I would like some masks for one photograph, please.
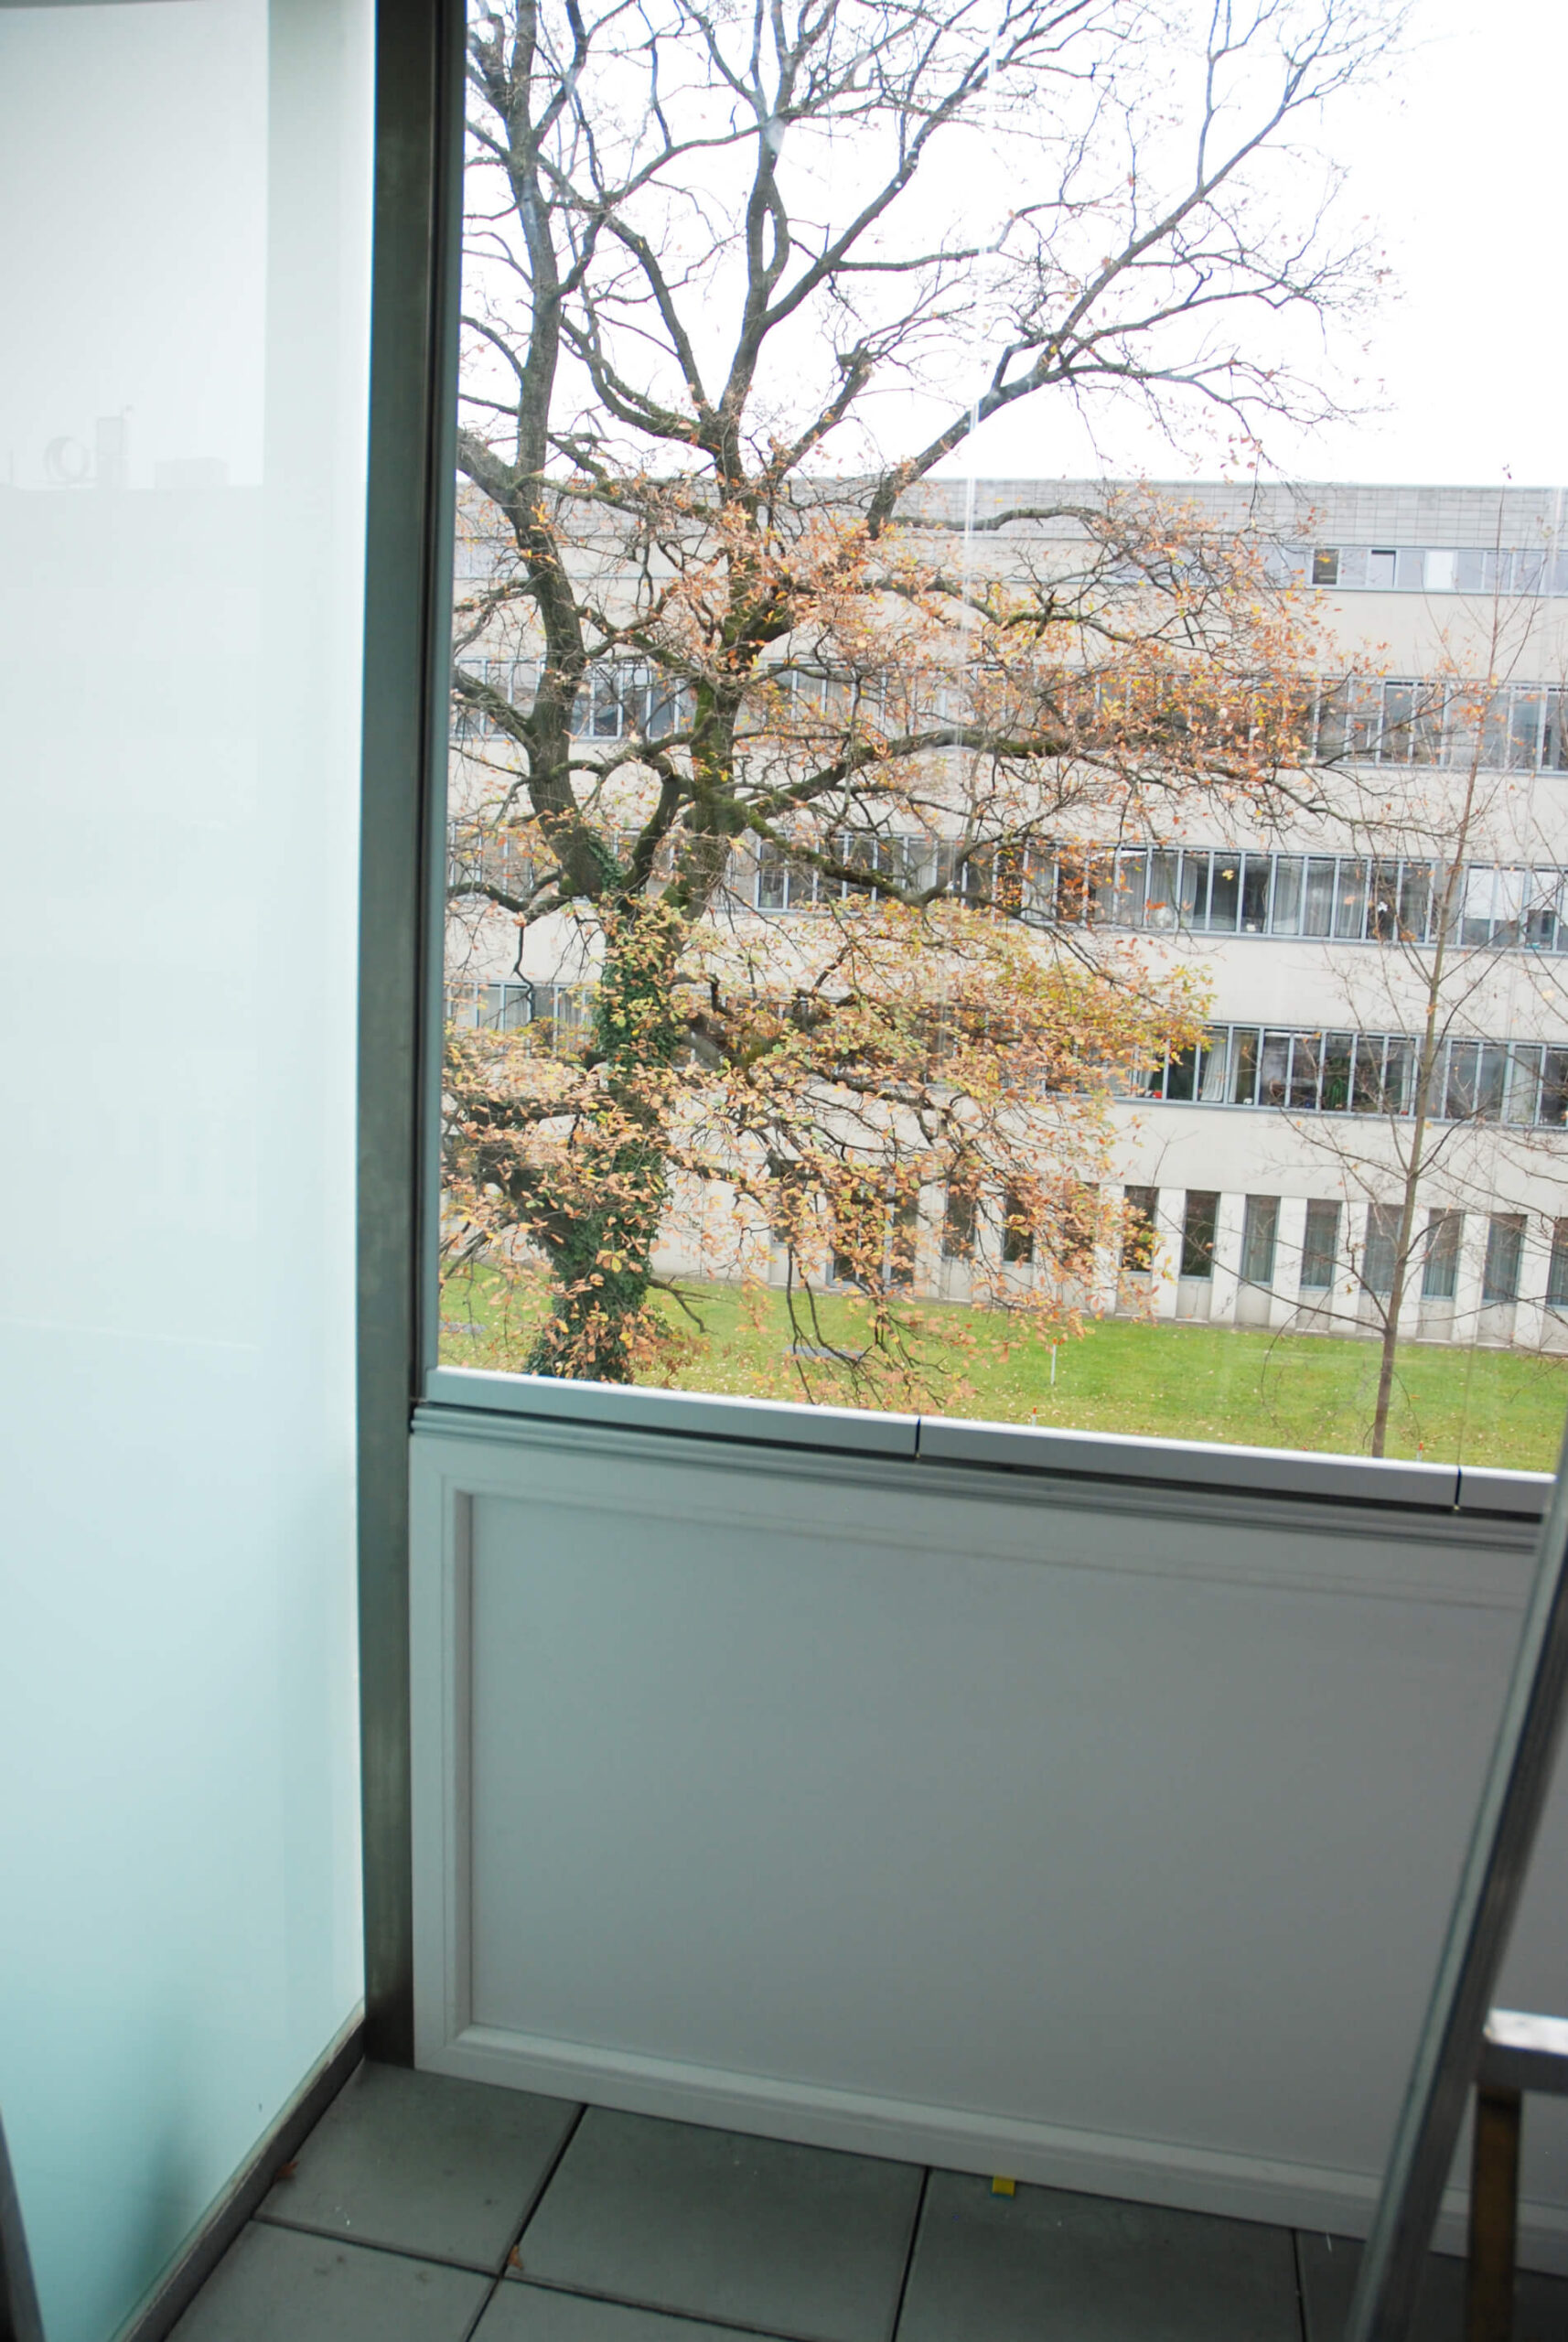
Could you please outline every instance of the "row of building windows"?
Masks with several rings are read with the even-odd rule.
[[[1353,1235],[1346,1208],[1337,1200],[1312,1199],[1305,1206],[1296,1285],[1303,1296],[1323,1296],[1346,1277],[1377,1299],[1387,1299],[1399,1283],[1401,1208],[1373,1201],[1364,1209]],[[1414,1233],[1404,1284],[1426,1303],[1456,1300],[1466,1215],[1451,1209],[1431,1209]],[[1482,1305],[1511,1305],[1520,1299],[1526,1230],[1523,1212],[1487,1214],[1479,1295]],[[1184,1190],[1175,1253],[1177,1274],[1184,1280],[1209,1281],[1214,1277],[1221,1198],[1219,1191]],[[1272,1291],[1280,1278],[1280,1196],[1245,1197],[1238,1274],[1243,1284]],[[911,1194],[895,1201],[890,1192],[882,1201],[882,1283],[906,1288],[916,1280],[919,1200]],[[1160,1198],[1157,1187],[1130,1185],[1124,1188],[1120,1268],[1128,1275],[1146,1276],[1154,1265]],[[981,1246],[981,1209],[972,1190],[947,1189],[940,1231],[940,1257],[947,1262],[971,1262]],[[1027,1267],[1036,1258],[1033,1235],[1020,1199],[1007,1189],[991,1208],[1003,1265]],[[1545,1296],[1549,1305],[1568,1311],[1568,1218],[1553,1222]],[[852,1285],[864,1281],[865,1262],[834,1249],[829,1272],[834,1283]],[[775,1231],[776,1247],[789,1241]]]
[[[918,889],[941,885],[1050,923],[1084,922],[1146,930],[1426,944],[1438,939],[1448,873],[1429,859],[1240,852],[1232,848],[1128,849],[1083,854],[1034,851],[1008,857],[984,848],[966,855],[956,843],[897,835],[839,841],[838,858]],[[1465,865],[1453,890],[1448,918],[1449,938],[1467,947],[1492,946],[1568,951],[1568,870],[1477,863]],[[749,904],[764,912],[811,908],[850,891],[853,882],[825,878],[810,862],[764,842],[751,874],[736,872],[733,884]]]
[[[914,836],[844,835],[829,842],[833,855],[847,870],[886,876],[914,892],[940,886],[960,897],[990,902],[1042,924],[1084,923],[1157,932],[1426,944],[1437,940],[1449,874],[1432,861],[1388,857],[1283,854],[1222,848],[1123,849],[1085,854],[966,852],[960,843]],[[1448,938],[1463,946],[1568,951],[1568,870],[1475,863],[1462,868],[1448,902]],[[854,877],[827,877],[809,860],[765,840],[750,861],[733,857],[728,880],[733,897],[763,913],[811,910],[858,891]],[[454,827],[448,880],[455,890],[489,884],[510,895],[526,896],[537,874],[526,848],[506,834],[464,839]],[[613,842],[624,859],[634,840],[628,832]]]
[[[1208,1027],[1198,1046],[1171,1053],[1139,1079],[1133,1096],[1183,1104],[1259,1107],[1294,1112],[1408,1116],[1414,1112],[1420,1044],[1411,1036],[1222,1026]],[[1439,1044],[1426,1109],[1430,1120],[1558,1127],[1568,1125],[1568,1047],[1450,1037]],[[514,981],[452,986],[446,994],[446,1016],[460,1029],[518,1031],[535,1025],[562,1038],[582,1035],[592,1022],[592,986]]]
[[[1293,581],[1337,589],[1489,595],[1560,595],[1568,592],[1568,554],[1544,545],[1495,549],[1393,546],[1365,544],[1328,546],[1296,544],[1281,547],[1272,559],[1280,575]],[[455,573],[459,579],[489,578],[513,549],[510,540],[472,535],[458,537]]]
[[[1180,1103],[1268,1107],[1290,1112],[1409,1116],[1415,1111],[1420,1045],[1412,1036],[1324,1031],[1286,1031],[1251,1026],[1209,1026],[1198,1047],[1168,1054],[1165,1063],[1142,1077],[1137,1094]],[[1559,1126],[1568,1123],[1568,1047],[1450,1037],[1439,1044],[1426,1108],[1428,1119]]]
[[[1525,682],[1493,688],[1480,682],[1350,676],[1303,685],[1299,715],[1299,750],[1302,763],[1366,763],[1462,769],[1568,771],[1568,697],[1562,688]],[[606,743],[639,737],[657,742],[684,728],[692,714],[691,692],[643,663],[607,660],[593,666],[572,710],[573,736]],[[838,678],[823,670],[789,667],[774,670],[770,680],[811,710],[845,715],[854,708],[875,724],[888,714],[884,678]],[[473,657],[462,661],[467,671],[522,712],[532,708],[539,677],[536,661]],[[949,686],[935,675],[924,679],[910,705],[897,711],[897,724],[948,720]],[[453,703],[453,739],[459,744],[496,736],[492,715],[458,697]],[[1113,712],[1130,683],[1117,680],[1096,685],[1098,704]]]
[[[1306,1206],[1297,1284],[1304,1293],[1326,1293],[1341,1274],[1352,1273],[1362,1289],[1380,1298],[1392,1295],[1399,1276],[1401,1207],[1374,1201],[1364,1209],[1359,1258],[1352,1267],[1346,1258],[1346,1209],[1338,1201],[1313,1199]],[[1454,1209],[1432,1209],[1415,1235],[1410,1272],[1423,1301],[1452,1302],[1456,1296],[1465,1215]],[[1524,1213],[1504,1212],[1487,1215],[1480,1296],[1483,1305],[1515,1303],[1520,1297],[1526,1226]],[[1240,1263],[1240,1282],[1266,1289],[1274,1287],[1278,1271],[1280,1197],[1250,1195],[1245,1198]],[[1178,1250],[1178,1273],[1182,1278],[1212,1279],[1220,1197],[1216,1191],[1187,1190],[1184,1197]],[[1124,1189],[1125,1213],[1122,1266],[1133,1274],[1147,1269],[1158,1208],[1157,1189],[1131,1185]],[[1545,1299],[1551,1306],[1568,1310],[1568,1218],[1553,1221]]]
[[[1283,547],[1274,561],[1280,574],[1293,581],[1342,590],[1400,591],[1488,595],[1560,595],[1568,592],[1568,554],[1547,547],[1483,549],[1373,546],[1363,545]]]
[[[585,1033],[593,1017],[593,987],[515,979],[498,983],[449,985],[446,994],[446,1019],[458,1029],[513,1032],[537,1026],[546,1037],[573,1037]]]

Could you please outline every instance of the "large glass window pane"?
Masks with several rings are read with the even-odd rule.
[[[1314,1199],[1306,1205],[1300,1280],[1303,1290],[1323,1290],[1333,1285],[1337,1265],[1340,1207],[1337,1202]]]
[[[1318,1103],[1318,1087],[1323,1036],[1298,1034],[1294,1037],[1289,1089],[1289,1104],[1294,1110],[1315,1111]]]
[[[1509,1053],[1506,1045],[1488,1043],[1481,1047],[1477,1085],[1476,1112],[1477,1118],[1483,1121],[1498,1121],[1502,1120],[1507,1086]]]
[[[1024,1265],[1032,1263],[1035,1256],[1035,1237],[1029,1200],[1020,1189],[1009,1188],[1004,1194],[1004,1206],[1002,1257],[1004,1264]]]
[[[1172,1051],[1168,1061],[1165,1094],[1168,1101],[1189,1102],[1195,1096],[1197,1054],[1196,1047],[1190,1046]]]
[[[1367,1291],[1380,1297],[1391,1296],[1396,1284],[1398,1260],[1398,1236],[1401,1216],[1398,1205],[1374,1202],[1368,1206],[1360,1279]]]
[[[1430,929],[1432,915],[1433,876],[1431,865],[1421,862],[1405,862],[1401,870],[1399,910],[1399,930],[1402,939],[1418,942],[1425,940]]]
[[[1245,934],[1262,935],[1268,929],[1272,857],[1252,853],[1245,857],[1241,893],[1240,927]]]
[[[1483,1274],[1482,1299],[1484,1304],[1509,1303],[1518,1301],[1525,1221],[1522,1213],[1494,1214],[1489,1218]]]
[[[1380,761],[1404,764],[1411,759],[1412,730],[1420,687],[1413,682],[1388,682],[1383,689],[1383,728],[1379,746]]]
[[[1433,1209],[1429,1213],[1423,1256],[1421,1291],[1423,1299],[1453,1300],[1456,1290],[1457,1269],[1463,1215],[1451,1209]]]
[[[1471,866],[1465,870],[1459,919],[1459,940],[1465,946],[1473,948],[1487,945],[1492,940],[1498,874],[1490,866]]]
[[[1176,926],[1178,886],[1178,855],[1170,852],[1155,852],[1150,854],[1146,913],[1148,925],[1153,928],[1166,929]]]
[[[1530,1124],[1537,1120],[1541,1067],[1541,1050],[1538,1047],[1527,1045],[1515,1047],[1509,1053],[1509,1069],[1505,1119],[1514,1124]]]
[[[1249,1195],[1246,1199],[1242,1237],[1241,1277],[1245,1283],[1266,1288],[1273,1284],[1280,1198],[1273,1196]]]
[[[1289,1103],[1291,1035],[1267,1031],[1263,1036],[1260,1059],[1257,1102],[1262,1105],[1283,1107]]]
[[[1230,1096],[1231,1103],[1251,1105],[1256,1102],[1260,1050],[1260,1035],[1255,1027],[1238,1027],[1232,1031],[1230,1083]]]
[[[1365,935],[1367,921],[1367,867],[1359,859],[1339,862],[1334,927],[1335,938],[1359,940]]]
[[[1557,770],[1568,769],[1568,694],[1560,686],[1546,693],[1541,757],[1543,769]]]
[[[972,1191],[958,1186],[950,1186],[945,1196],[941,1246],[942,1259],[950,1261],[969,1261],[974,1253],[976,1231],[976,1199]]]
[[[1415,1045],[1408,1039],[1391,1036],[1386,1042],[1384,1057],[1381,1112],[1396,1115],[1405,1115],[1413,1111],[1415,1085],[1416,1056]]]
[[[1400,865],[1394,861],[1381,861],[1371,865],[1366,921],[1366,933],[1370,940],[1387,943],[1399,936]]]
[[[1186,1278],[1208,1279],[1213,1277],[1214,1250],[1219,1198],[1217,1192],[1188,1190],[1186,1196],[1179,1273]]]
[[[1327,937],[1333,930],[1336,897],[1336,865],[1334,860],[1314,857],[1306,864],[1306,876],[1301,931],[1307,935]]]
[[[938,12],[918,59],[912,19],[875,16],[870,79],[839,70],[869,19],[845,5],[811,19],[783,144],[737,92],[768,81],[732,16],[585,19],[568,87],[556,49],[506,45],[516,0],[475,5],[458,532],[444,1230],[464,1292],[446,1311],[446,1356],[473,1364],[940,1412],[948,1404],[1099,1422],[1078,1378],[1038,1387],[1036,1349],[1068,1294],[1090,1339],[1130,1346],[1101,1388],[1149,1391],[1170,1316],[1204,1320],[1180,1339],[1272,1344],[1253,1391],[1271,1422],[1328,1436],[1276,1383],[1297,1341],[1336,1342],[1368,1316],[1311,1308],[1282,1327],[1267,1306],[1162,1294],[1208,1240],[1172,1229],[1153,1287],[1122,1288],[1115,1193],[1155,1161],[1213,1209],[1254,1272],[1283,1243],[1294,1299],[1304,1197],[1333,1190],[1343,1275],[1411,1144],[1424,1158],[1402,1207],[1418,1229],[1454,1201],[1426,1156],[1441,1137],[1472,1212],[1487,1209],[1487,1147],[1560,1127],[1568,1032],[1545,995],[1561,935],[1555,808],[1527,800],[1539,753],[1558,754],[1563,681],[1535,650],[1483,657],[1480,607],[1453,605],[1454,552],[1402,545],[1418,501],[1324,485],[1322,528],[1351,542],[1313,550],[1298,490],[1003,478],[1047,409],[1022,394],[974,437],[972,400],[1001,317],[1053,322],[1069,223],[1020,199],[1057,131],[1026,96],[1007,41],[996,58],[997,141],[918,112],[946,169],[854,227],[893,120],[894,65],[919,75],[982,28]],[[1536,575],[1548,513],[1531,491],[1455,491],[1437,532],[1471,541],[1470,591]],[[516,395],[548,245],[560,291],[560,367],[525,414]],[[925,281],[931,193],[948,188],[961,260]],[[1434,978],[1434,897],[1447,860],[1467,871]],[[1412,1125],[1419,1033],[1444,1039],[1420,1138]],[[1530,941],[1538,958],[1463,969],[1466,954]],[[539,154],[512,147],[521,122],[557,124]],[[898,1179],[918,1154],[929,1234]],[[849,315],[870,373],[838,366]],[[905,316],[920,320],[920,389],[913,390]],[[1323,1369],[1344,1393],[1366,1353]]]
[[[1526,890],[1522,939],[1529,947],[1539,950],[1552,950],[1558,947],[1557,915],[1561,880],[1557,870],[1536,869],[1525,874]]]
[[[1271,932],[1285,935],[1297,933],[1301,924],[1303,876],[1304,865],[1301,857],[1283,855],[1275,857]]]
[[[1508,764],[1512,770],[1533,770],[1539,760],[1543,714],[1543,694],[1536,688],[1516,687],[1510,694]]]
[[[1559,1217],[1552,1221],[1546,1297],[1549,1307],[1568,1312],[1568,1218]]]
[[[1230,1035],[1226,1028],[1209,1028],[1205,1035],[1200,1055],[1197,1096],[1201,1102],[1218,1104],[1227,1102],[1230,1059]]]
[[[1154,1187],[1131,1185],[1124,1187],[1121,1262],[1123,1269],[1136,1273],[1147,1271],[1151,1262],[1156,1230],[1158,1191]]]
[[[1234,853],[1219,852],[1213,857],[1208,918],[1210,931],[1233,932],[1237,928],[1240,899],[1241,857]]]
[[[1204,929],[1208,923],[1209,878],[1210,855],[1188,851],[1182,854],[1180,876],[1180,926],[1189,929]]]
[[[1354,1037],[1347,1033],[1330,1033],[1324,1037],[1320,1103],[1325,1112],[1338,1112],[1348,1111],[1350,1101],[1351,1059]]]
[[[786,907],[788,884],[789,858],[785,849],[770,841],[764,841],[759,847],[757,883],[757,900],[759,909],[780,910]]]
[[[1115,917],[1122,925],[1141,927],[1144,923],[1149,858],[1146,853],[1122,851],[1117,857],[1117,902]]]
[[[1375,1113],[1381,1111],[1383,1092],[1384,1038],[1379,1035],[1361,1034],[1355,1037],[1354,1047],[1351,1103],[1352,1111],[1359,1113]]]

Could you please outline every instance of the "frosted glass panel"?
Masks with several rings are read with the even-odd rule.
[[[142,5],[0,8],[0,209],[27,227],[0,251],[0,2090],[51,2342],[100,2342],[119,2325],[352,2009],[360,1981],[352,1578],[352,1212],[358,714],[368,297],[371,13],[364,0],[142,0]]]

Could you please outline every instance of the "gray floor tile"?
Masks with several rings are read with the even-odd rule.
[[[499,2285],[475,2334],[474,2342],[740,2342],[736,2329],[536,2287],[523,2282]],[[774,2342],[772,2337],[747,2336],[745,2342]]]
[[[914,2166],[590,2108],[521,2240],[521,2265],[525,2275],[693,2317],[744,2326],[795,2342],[888,2342],[921,2178]]]
[[[170,2342],[463,2342],[491,2281],[481,2274],[272,2226],[247,2226],[174,2330]]]
[[[1340,2342],[1363,2248],[1357,2240],[1303,2232],[1299,2239],[1306,2342]],[[1430,2256],[1410,2342],[1464,2342],[1464,2261],[1445,2255]],[[1563,2342],[1568,2336],[1568,2280],[1521,2271],[1516,2283],[1514,2342]]]
[[[472,2268],[498,2272],[577,2109],[565,2101],[391,2067],[365,2065],[355,2074],[302,2147],[293,2176],[274,2182],[261,2208],[262,2218]]]
[[[927,2197],[897,2342],[1300,2342],[1300,2321],[1292,2235],[1284,2229],[1026,2186],[1010,2198],[993,2196],[985,2178],[934,2171]]]

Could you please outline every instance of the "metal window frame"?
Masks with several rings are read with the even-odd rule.
[[[377,0],[376,128],[367,560],[359,1119],[359,1348],[360,1630],[368,2054],[404,2064],[413,2058],[413,1918],[410,1852],[408,1442],[416,1419],[492,1439],[521,1417],[630,1429],[662,1441],[722,1438],[765,1449],[802,1446],[843,1457],[971,1464],[1030,1477],[1044,1493],[1065,1478],[1089,1481],[1157,1510],[1170,1487],[1224,1488],[1240,1501],[1381,1505],[1392,1515],[1462,1513],[1520,1522],[1541,1511],[1541,1476],[954,1422],[478,1372],[438,1365],[439,1090],[450,605],[463,147],[464,14],[460,0]]]
[[[357,1134],[357,1457],[362,1852],[367,2054],[391,2063],[413,2061],[408,1585],[408,1428],[436,1334],[435,1302],[437,1119],[442,983],[441,933],[446,873],[444,768],[447,750],[458,281],[462,194],[464,19],[460,0],[377,0],[370,405],[366,518]]]

